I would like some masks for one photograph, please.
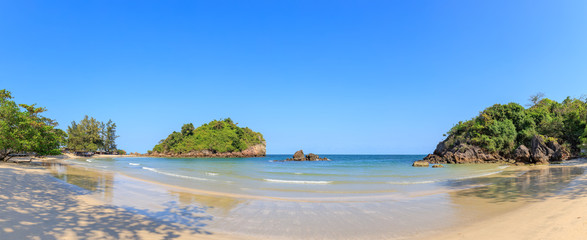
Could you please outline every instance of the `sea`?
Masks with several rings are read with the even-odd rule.
[[[266,157],[250,158],[117,158],[78,159],[71,160],[77,165],[120,173],[137,178],[171,185],[218,192],[257,196],[288,198],[318,198],[341,197],[350,198],[360,196],[385,196],[391,193],[410,193],[435,189],[444,186],[452,180],[466,179],[492,175],[503,171],[509,166],[496,164],[456,165],[444,165],[444,168],[431,168],[411,167],[415,160],[423,159],[424,155],[322,155],[331,161],[282,161],[291,155],[267,155]]]

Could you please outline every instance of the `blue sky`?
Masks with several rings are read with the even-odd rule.
[[[567,96],[578,97],[587,92],[587,1],[312,1],[0,1],[0,87],[12,91],[17,102],[38,104],[49,109],[46,116],[56,119],[62,128],[89,115],[103,121],[111,119],[118,124],[119,147],[128,151],[145,152],[187,121],[199,125],[214,119],[230,117],[241,125],[263,133],[268,143],[268,153],[292,153],[299,149],[319,153],[366,153],[423,154],[431,152],[446,132],[458,121],[470,119],[492,104],[514,102],[525,104],[529,96],[538,92],[559,101]]]

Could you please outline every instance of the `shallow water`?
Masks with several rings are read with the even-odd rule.
[[[262,158],[229,159],[157,158],[135,158],[87,159],[75,160],[78,165],[122,173],[139,178],[173,185],[206,190],[269,197],[293,197],[297,198],[346,197],[385,195],[395,192],[406,193],[436,189],[448,180],[463,179],[495,174],[503,171],[506,167],[494,164],[482,165],[449,165],[441,169],[411,167],[412,162],[422,158],[422,155],[324,155],[332,161],[306,162],[276,162],[291,156],[283,155],[270,155]]]
[[[585,162],[581,160],[568,162],[562,165],[527,167],[508,167],[497,165],[449,165],[440,169],[411,167],[411,162],[421,156],[380,155],[370,156],[359,155],[352,156],[330,155],[331,162],[271,162],[288,156],[269,156],[265,158],[239,159],[180,159],[146,158],[90,159],[69,160],[73,165],[52,164],[48,166],[55,177],[84,189],[93,196],[108,203],[151,217],[184,225],[189,228],[191,222],[198,222],[198,226],[210,232],[276,239],[373,239],[397,239],[418,237],[423,233],[483,219],[506,212],[532,202],[567,193],[563,190],[574,184],[574,180],[585,173]]]

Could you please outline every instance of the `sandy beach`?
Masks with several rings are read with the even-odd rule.
[[[580,239],[587,231],[586,220],[587,200],[584,196],[587,178],[582,171],[573,172],[576,167],[558,166],[521,167],[509,175],[499,176],[503,184],[484,186],[483,182],[491,179],[468,180],[481,187],[438,193],[432,192],[427,196],[421,196],[413,203],[382,200],[334,201],[324,200],[302,201],[290,199],[261,198],[189,189],[146,181],[114,173],[86,169],[74,166],[55,164],[55,159],[45,159],[52,167],[9,163],[0,164],[0,218],[1,239],[300,239],[548,239]],[[441,198],[451,199],[448,204],[438,204]],[[395,210],[407,207],[411,208],[410,213]],[[411,231],[400,231],[396,229],[411,229]]]
[[[554,196],[551,196],[543,199],[539,198],[535,199],[519,208],[487,219],[480,219],[471,224],[455,227],[427,235],[422,239],[474,239],[478,240],[487,239],[562,239],[584,239],[587,234],[587,176],[583,175],[573,181]],[[547,165],[542,168],[548,168]]]
[[[24,168],[15,164],[0,164],[0,207],[0,228],[2,239],[195,239],[209,239],[211,233],[202,230],[197,224],[183,225],[155,219],[107,204],[97,199],[87,195],[84,191],[57,180],[51,176],[43,169]],[[225,236],[215,234],[213,239],[226,239]]]

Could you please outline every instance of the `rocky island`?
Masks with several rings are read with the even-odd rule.
[[[428,155],[422,160],[416,161],[413,166],[419,166],[426,167],[430,164],[453,163],[457,164],[466,163],[500,163],[523,164],[546,164],[565,160],[583,155],[587,146],[587,104],[584,100],[567,98],[561,103],[548,99],[542,99],[539,95],[531,98],[533,105],[527,109],[516,103],[510,103],[505,105],[497,104],[486,109],[473,119],[465,122],[460,122],[449,131],[445,140],[439,143],[433,153]]]
[[[182,125],[181,132],[173,132],[165,139],[160,141],[147,155],[155,157],[199,157],[214,158],[212,157],[225,158],[261,157],[266,155],[266,142],[261,133],[255,132],[247,127],[241,128],[229,118],[221,120],[214,120],[197,128],[191,123]]]
[[[304,155],[303,150],[300,150],[295,153],[294,154],[292,158],[288,158],[282,161],[330,161],[328,158],[324,157],[325,158],[320,158],[318,155],[311,153]]]

